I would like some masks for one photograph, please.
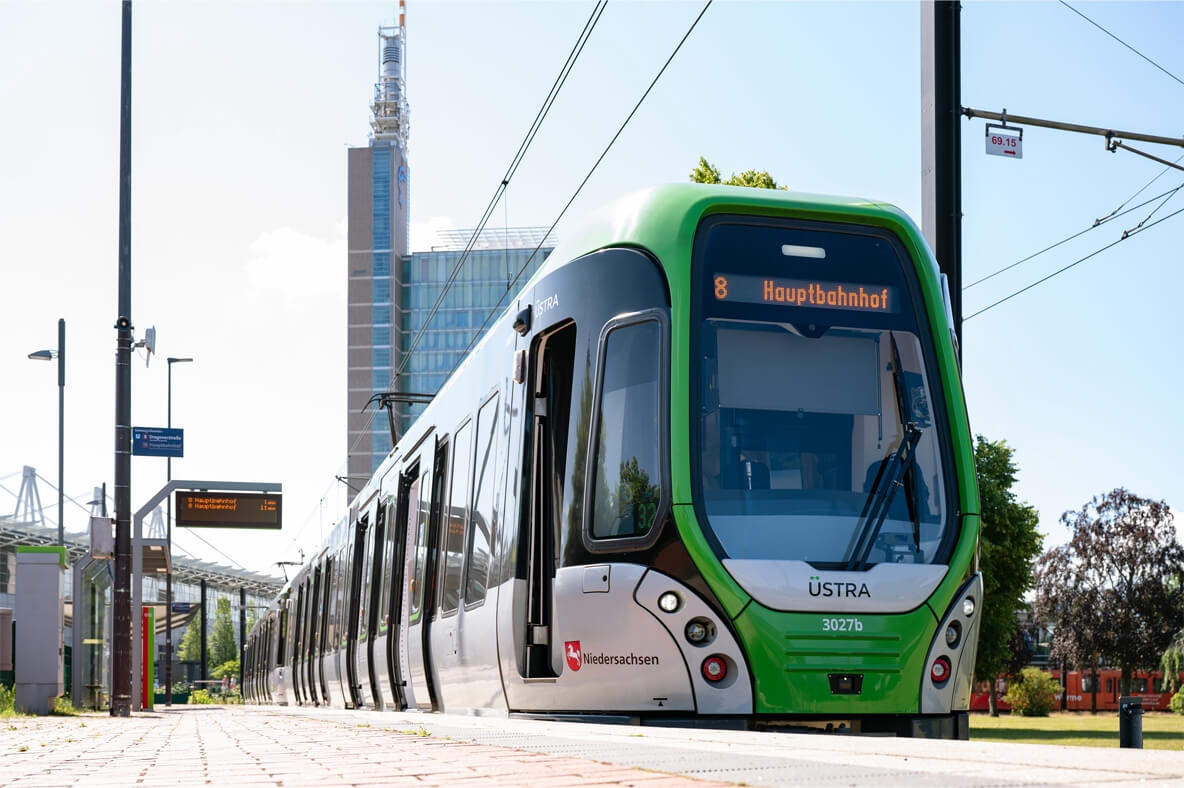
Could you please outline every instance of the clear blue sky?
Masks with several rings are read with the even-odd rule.
[[[166,424],[166,356],[193,356],[196,363],[173,367],[173,425],[185,428],[186,456],[173,463],[173,477],[278,482],[285,486],[284,531],[177,534],[177,546],[191,555],[265,571],[315,545],[340,513],[344,462],[346,148],[366,144],[378,55],[377,27],[395,20],[396,2],[141,2],[134,6],[133,149],[133,316],[137,338],[157,327],[158,357],[133,360],[133,424]],[[66,493],[86,502],[93,486],[113,481],[120,3],[0,1],[0,309],[8,328],[1,333],[0,489],[0,511],[10,510],[24,464],[57,483],[57,393],[54,365],[26,360],[28,352],[55,346],[57,318],[67,319]],[[895,202],[920,221],[919,3],[716,1],[580,195],[569,218],[640,186],[684,179],[703,154],[724,172],[763,168],[795,190],[861,196]],[[1184,268],[1180,251],[1184,218],[1176,216],[965,323],[964,380],[974,431],[1012,444],[1021,470],[1018,495],[1038,508],[1048,548],[1066,540],[1058,517],[1116,486],[1181,507]],[[489,200],[592,9],[593,2],[409,2],[407,46],[413,246],[432,244],[431,227],[473,227]],[[962,14],[963,105],[1165,136],[1184,134],[1184,4],[1076,2],[1073,6],[1161,67],[1157,68],[1059,2],[966,2]],[[1101,138],[1028,127],[1020,162],[983,154],[984,121],[963,120],[964,272],[969,283],[1092,225],[1166,169],[1128,152],[1108,153]],[[611,1],[494,218],[508,226],[551,224],[701,9],[702,3]],[[1114,241],[1152,212],[1150,204],[964,293],[967,316]],[[164,460],[134,458],[133,510],[165,483]],[[1184,173],[1173,170],[1126,206],[1181,185]],[[83,531],[86,513],[68,505],[66,530]],[[42,503],[56,523],[56,492],[41,484]],[[1133,144],[1174,161],[1184,149]],[[1160,209],[1148,224],[1184,206],[1181,196]]]

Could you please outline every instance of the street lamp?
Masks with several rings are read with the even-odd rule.
[[[59,431],[58,452],[59,456],[58,473],[58,546],[64,546],[64,523],[63,519],[64,501],[63,485],[64,469],[64,398],[65,376],[65,319],[58,319],[58,350],[41,350],[28,354],[28,358],[36,360],[47,360],[58,359],[59,413]]]
[[[171,505],[172,495],[167,500],[166,531],[167,566],[166,583],[166,645],[165,688],[166,706],[171,706],[172,688],[172,629],[172,570],[171,540],[172,522]],[[171,429],[172,366],[177,363],[190,363],[195,360],[190,357],[167,357],[168,371],[167,427]],[[171,456],[166,459],[167,481],[171,481]]]

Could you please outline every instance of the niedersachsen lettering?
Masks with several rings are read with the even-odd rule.
[[[626,655],[612,654],[592,654],[585,652],[582,657],[582,665],[599,665],[618,666],[641,665],[646,666],[659,664],[659,657],[652,655],[640,655],[632,653]]]

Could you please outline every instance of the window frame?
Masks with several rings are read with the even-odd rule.
[[[606,322],[602,328],[597,343],[596,375],[592,403],[593,408],[585,464],[583,519],[581,534],[583,545],[588,552],[598,554],[645,550],[653,546],[659,539],[672,507],[672,489],[669,454],[670,428],[669,393],[670,343],[670,318],[665,309],[650,308],[643,310],[617,315]],[[600,446],[597,438],[603,413],[604,380],[607,363],[608,341],[612,332],[652,321],[658,325],[659,345],[657,354],[658,372],[657,432],[660,499],[652,526],[641,535],[598,537],[593,535],[595,500],[596,463]]]

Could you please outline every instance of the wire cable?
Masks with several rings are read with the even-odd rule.
[[[435,302],[424,320],[423,326],[418,331],[390,382],[392,389],[408,365],[412,355],[469,257],[504,193],[553,104],[607,5],[607,0],[599,0],[575,44],[525,138],[492,197],[461,255],[444,284]]]
[[[1061,4],[1078,15],[1097,28],[1152,65],[1160,71],[1182,85],[1184,85],[1184,81],[1126,42],[1121,39],[1074,7],[1064,0],[1060,0]]]
[[[1092,225],[1020,260],[983,277],[963,287],[963,292],[973,287],[1012,269],[1085,234],[1113,219],[1134,211],[1166,196],[1170,200],[1184,185],[1184,183],[1175,188],[1151,198],[1124,211],[1117,209],[1106,216],[1095,220]]]
[[[526,135],[472,234],[431,309],[391,378],[389,388],[393,391],[398,380],[404,372],[413,354],[448,292],[471,253],[509,184],[571,72],[607,5],[607,0],[598,0],[591,13]],[[350,446],[349,453],[357,448],[369,433],[378,412],[373,410],[363,429]]]
[[[1086,261],[1134,236],[1179,214],[1184,212],[1184,207],[1150,224],[1125,233],[1115,241],[1046,276],[970,315],[963,318],[963,323],[1021,294]]]
[[[687,40],[714,0],[708,0],[640,98],[563,208],[549,227],[544,239],[550,236],[559,222],[566,213],[595,171],[623,132],[626,127]],[[541,249],[543,241],[540,243],[520,268],[509,286],[490,311],[485,321],[463,352],[462,359],[467,355],[479,338],[483,336],[491,321],[498,312],[505,298]]]

